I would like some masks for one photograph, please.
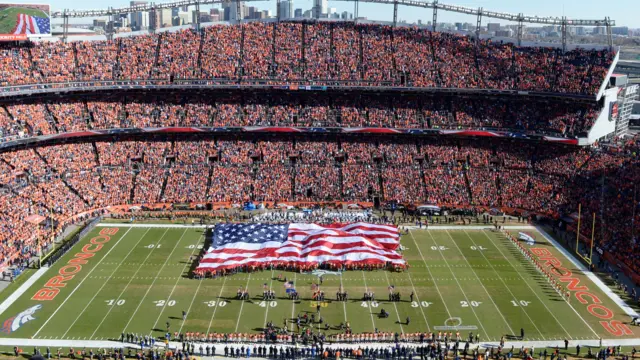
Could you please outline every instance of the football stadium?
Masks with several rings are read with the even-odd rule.
[[[276,17],[259,20],[241,17],[245,4],[227,1],[229,21],[203,21],[199,7],[223,2],[186,0],[173,3],[132,2],[130,7],[49,12],[49,5],[0,5],[0,103],[0,358],[181,359],[218,357],[400,359],[501,359],[634,357],[640,343],[638,201],[640,139],[629,130],[630,110],[639,88],[615,70],[622,50],[612,44],[612,19],[591,20],[511,14],[433,2],[387,1],[393,22],[370,21],[356,15],[351,19],[324,19],[320,0],[309,18],[282,16],[280,0]],[[478,26],[465,33],[438,29],[438,11],[476,16]],[[106,18],[105,32],[94,38],[74,36],[69,21],[90,17]],[[571,26],[601,27],[606,44],[571,44]],[[159,29],[165,9],[195,7],[192,24]],[[522,27],[539,23],[559,30],[558,42],[546,44],[528,41]],[[482,35],[491,18],[515,22],[511,42]],[[409,25],[398,21],[398,7],[434,12],[431,25]],[[131,19],[130,31],[146,16],[145,29],[122,34],[114,29]],[[62,33],[53,38],[50,19],[63,22]]]

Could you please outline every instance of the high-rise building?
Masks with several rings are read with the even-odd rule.
[[[181,10],[178,14],[178,24],[181,25],[186,25],[191,23],[191,18],[190,13],[182,11]]]
[[[280,11],[279,15],[280,19],[287,19],[292,18],[294,14],[293,9],[293,1],[289,0],[285,0],[280,2]]]
[[[303,10],[300,8],[296,8],[298,9],[295,9],[294,17],[297,18],[302,18],[303,16]]]
[[[314,0],[314,5],[312,10],[313,16],[314,18],[318,18],[325,17],[327,16],[322,16],[328,13],[328,0]]]
[[[314,14],[313,10],[305,10],[303,14],[303,17],[306,18],[311,18],[313,15]]]
[[[169,27],[173,25],[172,22],[173,15],[172,14],[172,9],[168,8],[162,8],[164,9],[159,9],[155,11],[156,17],[156,25],[158,28],[163,27]]]
[[[225,14],[224,21],[237,21],[241,20],[245,18],[247,13],[245,4],[242,2],[240,2],[240,14],[238,14],[238,7],[237,1],[225,1],[222,6]]]
[[[245,12],[245,18],[252,19],[260,19],[262,15],[261,14],[261,10],[254,6],[249,6]]]
[[[132,12],[130,15],[130,23],[133,30],[139,30],[148,28],[149,24],[149,13],[145,11],[140,11],[136,12]],[[146,1],[135,0],[130,2],[131,7],[139,6],[143,6],[149,3]]]
[[[493,31],[493,32],[501,30],[500,29],[500,23],[488,23],[487,26],[487,31]]]

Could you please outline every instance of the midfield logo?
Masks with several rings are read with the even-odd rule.
[[[1,332],[8,334],[16,331],[23,325],[29,321],[35,320],[34,313],[42,308],[42,304],[38,304],[20,313],[16,316],[12,317],[8,319],[2,324],[2,328]]]

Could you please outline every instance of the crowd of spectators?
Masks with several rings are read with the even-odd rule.
[[[581,203],[584,214],[599,213],[603,217],[595,229],[603,236],[599,243],[603,249],[619,255],[620,259],[634,269],[640,271],[635,259],[640,250],[637,237],[640,218],[635,184],[640,180],[640,171],[637,166],[640,142],[632,141],[622,147],[604,146],[581,149],[537,143],[471,140],[397,139],[338,139],[330,140],[278,139],[270,137],[267,141],[260,139],[238,141],[228,138],[204,140],[146,140],[64,144],[0,153],[1,186],[0,191],[0,261],[23,261],[36,253],[38,246],[45,246],[50,240],[49,232],[39,230],[44,218],[61,224],[74,215],[113,205],[167,203],[194,203],[217,202],[241,204],[245,201],[270,202],[297,201],[305,202],[350,201],[373,203],[375,199],[400,203],[493,208],[510,208],[559,216],[574,212]],[[590,233],[590,227],[580,229],[587,237]]]
[[[213,92],[212,96],[198,95],[191,96],[166,94],[161,96],[103,96],[85,101],[64,98],[42,102],[13,103],[0,108],[0,133],[1,137],[46,135],[68,132],[82,132],[90,129],[182,127],[292,126],[303,127],[375,127],[413,129],[468,129],[510,131],[573,137],[590,129],[599,115],[598,104],[559,101],[521,100],[469,97],[422,97],[416,98],[401,96],[334,94],[315,95],[276,93],[229,95],[219,95]]]
[[[113,41],[43,42],[24,45],[4,45],[0,50],[5,60],[0,64],[3,85],[16,85],[40,82],[61,82],[77,80],[148,79],[218,79],[222,81],[265,81],[275,84],[291,82],[313,84],[354,84],[460,88],[483,88],[511,90],[542,91],[577,94],[595,94],[613,60],[613,53],[605,50],[575,49],[563,54],[560,49],[537,47],[520,47],[513,44],[482,40],[477,42],[470,37],[412,27],[395,27],[347,22],[268,22],[251,22],[238,25],[216,25],[205,27],[200,34],[192,29],[117,38]]]

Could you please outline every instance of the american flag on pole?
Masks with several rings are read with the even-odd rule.
[[[24,14],[17,14],[17,20],[16,25],[11,34],[50,34],[50,19],[47,17],[40,17],[32,16]]]
[[[303,267],[312,266],[323,263],[338,265],[391,264],[405,267],[405,262],[395,250],[399,247],[399,230],[394,226],[363,223],[323,225],[298,223],[291,224],[219,224],[215,226],[212,246],[203,257],[196,271],[215,271],[246,266],[289,265]]]

